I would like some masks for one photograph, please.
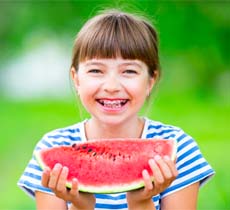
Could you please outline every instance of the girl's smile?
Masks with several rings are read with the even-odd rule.
[[[115,99],[111,98],[113,99],[97,99],[96,101],[100,104],[101,104],[104,110],[110,112],[116,112],[122,109],[128,101],[128,99],[119,99],[113,98]]]

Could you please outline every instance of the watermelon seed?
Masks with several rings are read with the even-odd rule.
[[[95,156],[98,154],[95,152],[94,151],[92,155]]]
[[[113,161],[116,161],[116,157],[117,156],[113,155]]]
[[[72,145],[73,149],[76,145],[76,143],[75,143]]]
[[[92,150],[92,148],[89,148],[88,150],[89,154]]]
[[[83,144],[82,149],[86,149],[87,147],[88,146],[84,145]]]

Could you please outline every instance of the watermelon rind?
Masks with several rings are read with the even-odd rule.
[[[138,181],[140,182],[135,182],[126,184],[118,185],[114,186],[112,185],[100,187],[88,186],[80,184],[79,185],[79,191],[84,192],[90,193],[103,194],[109,194],[125,192],[144,187],[144,182],[142,181]],[[71,186],[73,185],[69,182],[67,182],[66,185],[69,188],[73,187]]]
[[[173,141],[173,146],[171,158],[172,161],[175,161],[177,152],[177,140],[175,139],[171,140]]]
[[[80,183],[79,183],[78,187],[79,191],[84,192],[90,193],[105,194],[109,194],[125,192],[142,188],[144,187],[144,182],[141,178],[141,180],[137,180],[131,183],[127,183],[127,184],[122,183],[121,185],[117,185],[101,186],[100,187],[96,186],[84,185]],[[43,170],[47,167],[45,163],[43,161],[40,155],[40,151],[35,151],[34,154],[35,158],[37,161],[42,170]],[[172,160],[174,161],[176,159],[177,145],[177,141],[175,140],[173,140],[173,145],[171,159]],[[72,186],[72,183],[68,181],[66,183],[66,187],[69,188],[73,187]],[[152,181],[154,181],[153,177],[151,177]]]
[[[40,152],[39,151],[35,151],[34,154],[35,158],[37,161],[42,170],[44,170],[46,166],[44,162],[42,160],[40,156]]]

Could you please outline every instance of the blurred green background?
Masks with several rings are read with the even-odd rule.
[[[22,0],[6,1],[0,1],[0,119],[2,136],[0,140],[0,163],[1,167],[0,192],[0,209],[35,209],[34,201],[23,193],[16,185],[18,180],[31,156],[34,146],[44,133],[56,128],[67,126],[85,118],[87,115],[85,111],[79,111],[81,107],[76,99],[69,77],[69,68],[71,60],[72,43],[77,32],[84,22],[98,10],[108,7],[117,7],[124,8],[129,11],[141,11],[151,18],[159,32],[160,38],[160,52],[162,72],[162,78],[152,97],[151,102],[143,109],[141,113],[160,121],[181,127],[196,139],[201,150],[216,172],[215,177],[201,189],[199,199],[198,210],[230,209],[229,165],[230,135],[230,64],[230,5],[229,1],[125,1],[63,1],[32,1]]]

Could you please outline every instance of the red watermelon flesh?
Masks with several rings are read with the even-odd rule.
[[[105,140],[97,140],[74,144],[73,146],[65,146],[55,147],[39,151],[34,155],[42,168],[47,166],[52,169],[56,163],[60,163],[62,166],[66,166],[69,168],[69,172],[67,186],[71,188],[71,181],[75,176],[78,180],[79,184],[79,190],[84,192],[99,193],[114,193],[127,191],[140,188],[144,186],[144,183],[142,179],[142,172],[145,168],[152,175],[150,168],[147,161],[152,158],[157,154],[161,156],[168,155],[173,161],[175,158],[176,144],[174,140],[138,139],[111,139]]]

